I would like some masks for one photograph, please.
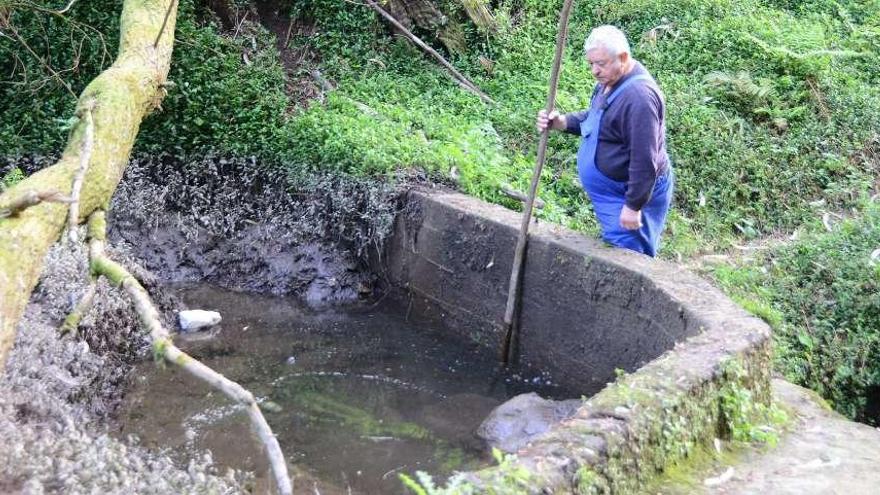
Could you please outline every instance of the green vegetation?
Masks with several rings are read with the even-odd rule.
[[[0,191],[10,187],[19,182],[26,177],[20,168],[14,168],[5,174],[0,179]]]
[[[752,390],[743,386],[740,382],[746,376],[741,367],[734,362],[727,364],[726,372],[732,377],[725,382],[719,394],[722,419],[725,426],[730,440],[737,442],[775,445],[778,440],[779,429],[788,421],[787,414],[773,402],[768,405],[755,398]]]
[[[880,418],[880,342],[878,272],[869,255],[880,246],[876,206],[864,199],[875,192],[880,160],[880,2],[876,0],[603,0],[577,4],[558,97],[561,111],[585,108],[592,83],[579,49],[590,26],[612,22],[628,32],[636,55],[655,75],[667,94],[669,147],[677,172],[677,193],[663,255],[685,258],[792,233],[829,212],[847,216],[830,231],[809,226],[798,240],[712,272],[719,284],[743,305],[775,327],[778,366],[791,380],[814,388],[848,416],[874,423]],[[255,157],[262,163],[285,168],[295,177],[316,171],[395,178],[402,171],[417,170],[439,180],[455,179],[462,191],[514,208],[518,206],[498,192],[502,184],[525,190],[535,154],[534,114],[544,101],[559,2],[508,0],[490,2],[499,30],[487,34],[468,23],[457,1],[435,2],[461,29],[466,50],[446,56],[499,104],[490,107],[454,85],[434,63],[390,30],[368,9],[340,0],[298,0],[279,4],[281,14],[310,21],[316,35],[292,33],[289,47],[319,55],[284,73],[273,35],[250,20],[222,35],[204,5],[182,1],[169,94],[160,111],[143,124],[136,151],[167,152],[185,157],[208,153]],[[113,59],[121,0],[77,1],[64,17],[40,12],[14,0],[0,0],[0,9],[11,9],[9,36],[0,36],[0,65],[8,70],[0,85],[0,149],[5,156],[59,153],[69,128],[76,93]],[[553,134],[541,188],[542,218],[594,235],[596,226],[574,170],[575,137]],[[291,98],[287,85],[307,85],[314,68],[336,88],[306,102]],[[446,54],[429,32],[417,32]],[[18,179],[6,174],[4,185]]]
[[[405,474],[399,475],[402,482],[414,495],[472,495],[478,493],[488,495],[512,495],[529,493],[531,475],[528,470],[517,464],[516,455],[506,454],[493,447],[492,454],[497,464],[490,479],[484,480],[484,483],[477,486],[463,474],[453,475],[444,486],[438,487],[430,475],[421,471],[415,472],[415,479]]]
[[[769,322],[774,328],[777,366],[790,380],[815,390],[832,403],[835,409],[853,418],[872,424],[879,424],[880,380],[880,261],[875,250],[880,248],[880,206],[869,201],[848,218],[836,221],[828,232],[822,222],[814,221],[795,241],[761,255],[747,265],[736,268],[725,267],[714,270],[715,278],[749,308]]]

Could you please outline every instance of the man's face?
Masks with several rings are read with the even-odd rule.
[[[626,63],[628,59],[628,54],[624,52],[616,56],[611,55],[605,47],[597,47],[587,51],[587,59],[593,75],[597,81],[607,87],[613,86],[624,74]]]

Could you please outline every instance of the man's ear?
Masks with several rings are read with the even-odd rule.
[[[619,61],[623,64],[625,65],[629,60],[630,56],[630,54],[626,52],[621,52],[623,53],[618,54]]]

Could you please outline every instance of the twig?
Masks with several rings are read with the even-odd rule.
[[[820,114],[824,120],[828,121],[831,117],[831,113],[825,101],[825,99],[818,85],[813,77],[807,77],[806,82],[809,88],[811,96],[813,97],[817,104]]]
[[[249,11],[245,11],[244,15],[242,17],[239,21],[236,26],[236,28],[232,36],[232,40],[236,38],[243,24],[247,18]]]
[[[253,395],[239,384],[228,379],[182,351],[174,345],[170,333],[162,326],[159,315],[146,290],[128,270],[104,254],[105,224],[104,211],[98,210],[89,217],[90,259],[92,273],[106,277],[113,283],[123,288],[131,298],[141,321],[149,333],[154,353],[167,361],[180,367],[195,377],[207,383],[240,404],[247,406],[248,416],[265,448],[275,479],[278,490],[282,495],[293,495],[292,483],[287,470],[286,461],[277,440],[261,412]]]
[[[67,12],[73,5],[76,1],[77,0],[70,0],[68,4],[63,9],[55,11],[50,11],[54,14],[61,15]]]
[[[68,11],[72,7],[76,0],[70,0],[66,7],[60,10],[47,9],[36,4],[32,2],[27,1],[21,2],[12,2],[9,4],[13,7],[20,6],[30,9],[46,13],[60,16]]]
[[[294,24],[294,18],[291,18],[289,24],[286,34],[285,40],[283,46],[282,44],[282,49],[288,49],[293,26]]]
[[[506,186],[502,186],[500,189],[502,193],[512,199],[525,203],[528,201],[528,196],[524,193],[520,191],[515,190]],[[545,205],[544,201],[539,198],[535,198],[534,203],[534,207],[538,209],[543,209]]]
[[[60,333],[65,334],[70,333],[75,335],[81,321],[90,310],[93,304],[96,291],[96,281],[93,277],[75,308],[71,311],[65,319],[60,328]]]
[[[44,191],[40,192],[33,190],[28,190],[7,205],[0,208],[0,218],[4,218],[17,215],[22,211],[26,209],[44,202],[65,203],[70,203],[73,201],[58,191]]]
[[[68,238],[71,243],[77,242],[77,238],[76,227],[79,223],[79,200],[84,178],[87,172],[93,148],[94,140],[94,125],[92,114],[95,104],[95,100],[90,100],[82,110],[82,118],[85,126],[84,137],[80,153],[80,163],[73,182],[71,193],[71,197],[72,201],[69,208],[68,225]]]
[[[14,35],[16,40],[51,74],[55,77],[62,86],[76,99],[77,95],[72,90],[68,83],[62,79],[60,75],[38,55],[37,55],[27,43],[20,35],[16,29],[10,24],[8,27],[10,32]]]
[[[32,10],[56,16],[72,26],[73,28],[82,32],[84,36],[88,36],[84,29],[86,28],[94,32],[100,40],[102,53],[102,58],[99,65],[103,67],[104,61],[109,55],[103,33],[90,25],[73,20],[68,17],[63,15],[72,7],[76,0],[71,0],[67,6],[61,10],[57,10],[47,9],[31,2],[13,2],[10,4],[12,7],[19,6]],[[0,15],[0,26],[3,25],[3,19]],[[0,34],[8,37],[14,39],[1,32]]]
[[[171,0],[165,15],[164,19],[153,46],[154,49],[158,47],[159,42],[164,31],[171,13],[176,4],[177,0]]]
[[[393,16],[383,9],[373,0],[366,0],[369,6],[385,18],[391,23],[416,45],[421,48],[433,57],[451,73],[451,77],[461,84],[464,88],[473,93],[486,103],[495,104],[493,100],[463,75],[443,57],[437,52],[426,44],[419,38],[397,21]]]

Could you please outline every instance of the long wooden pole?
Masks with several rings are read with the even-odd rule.
[[[541,173],[545,161],[549,130],[549,126],[541,134],[537,152],[537,159],[530,186],[528,197],[524,207],[519,235],[516,247],[509,287],[507,303],[504,318],[504,336],[501,352],[501,361],[506,365],[512,360],[515,348],[512,344],[514,337],[514,316],[520,288],[529,226]],[[554,109],[562,59],[568,34],[568,26],[570,13],[574,0],[565,0],[560,15],[555,54],[550,79],[546,110],[548,114]]]

